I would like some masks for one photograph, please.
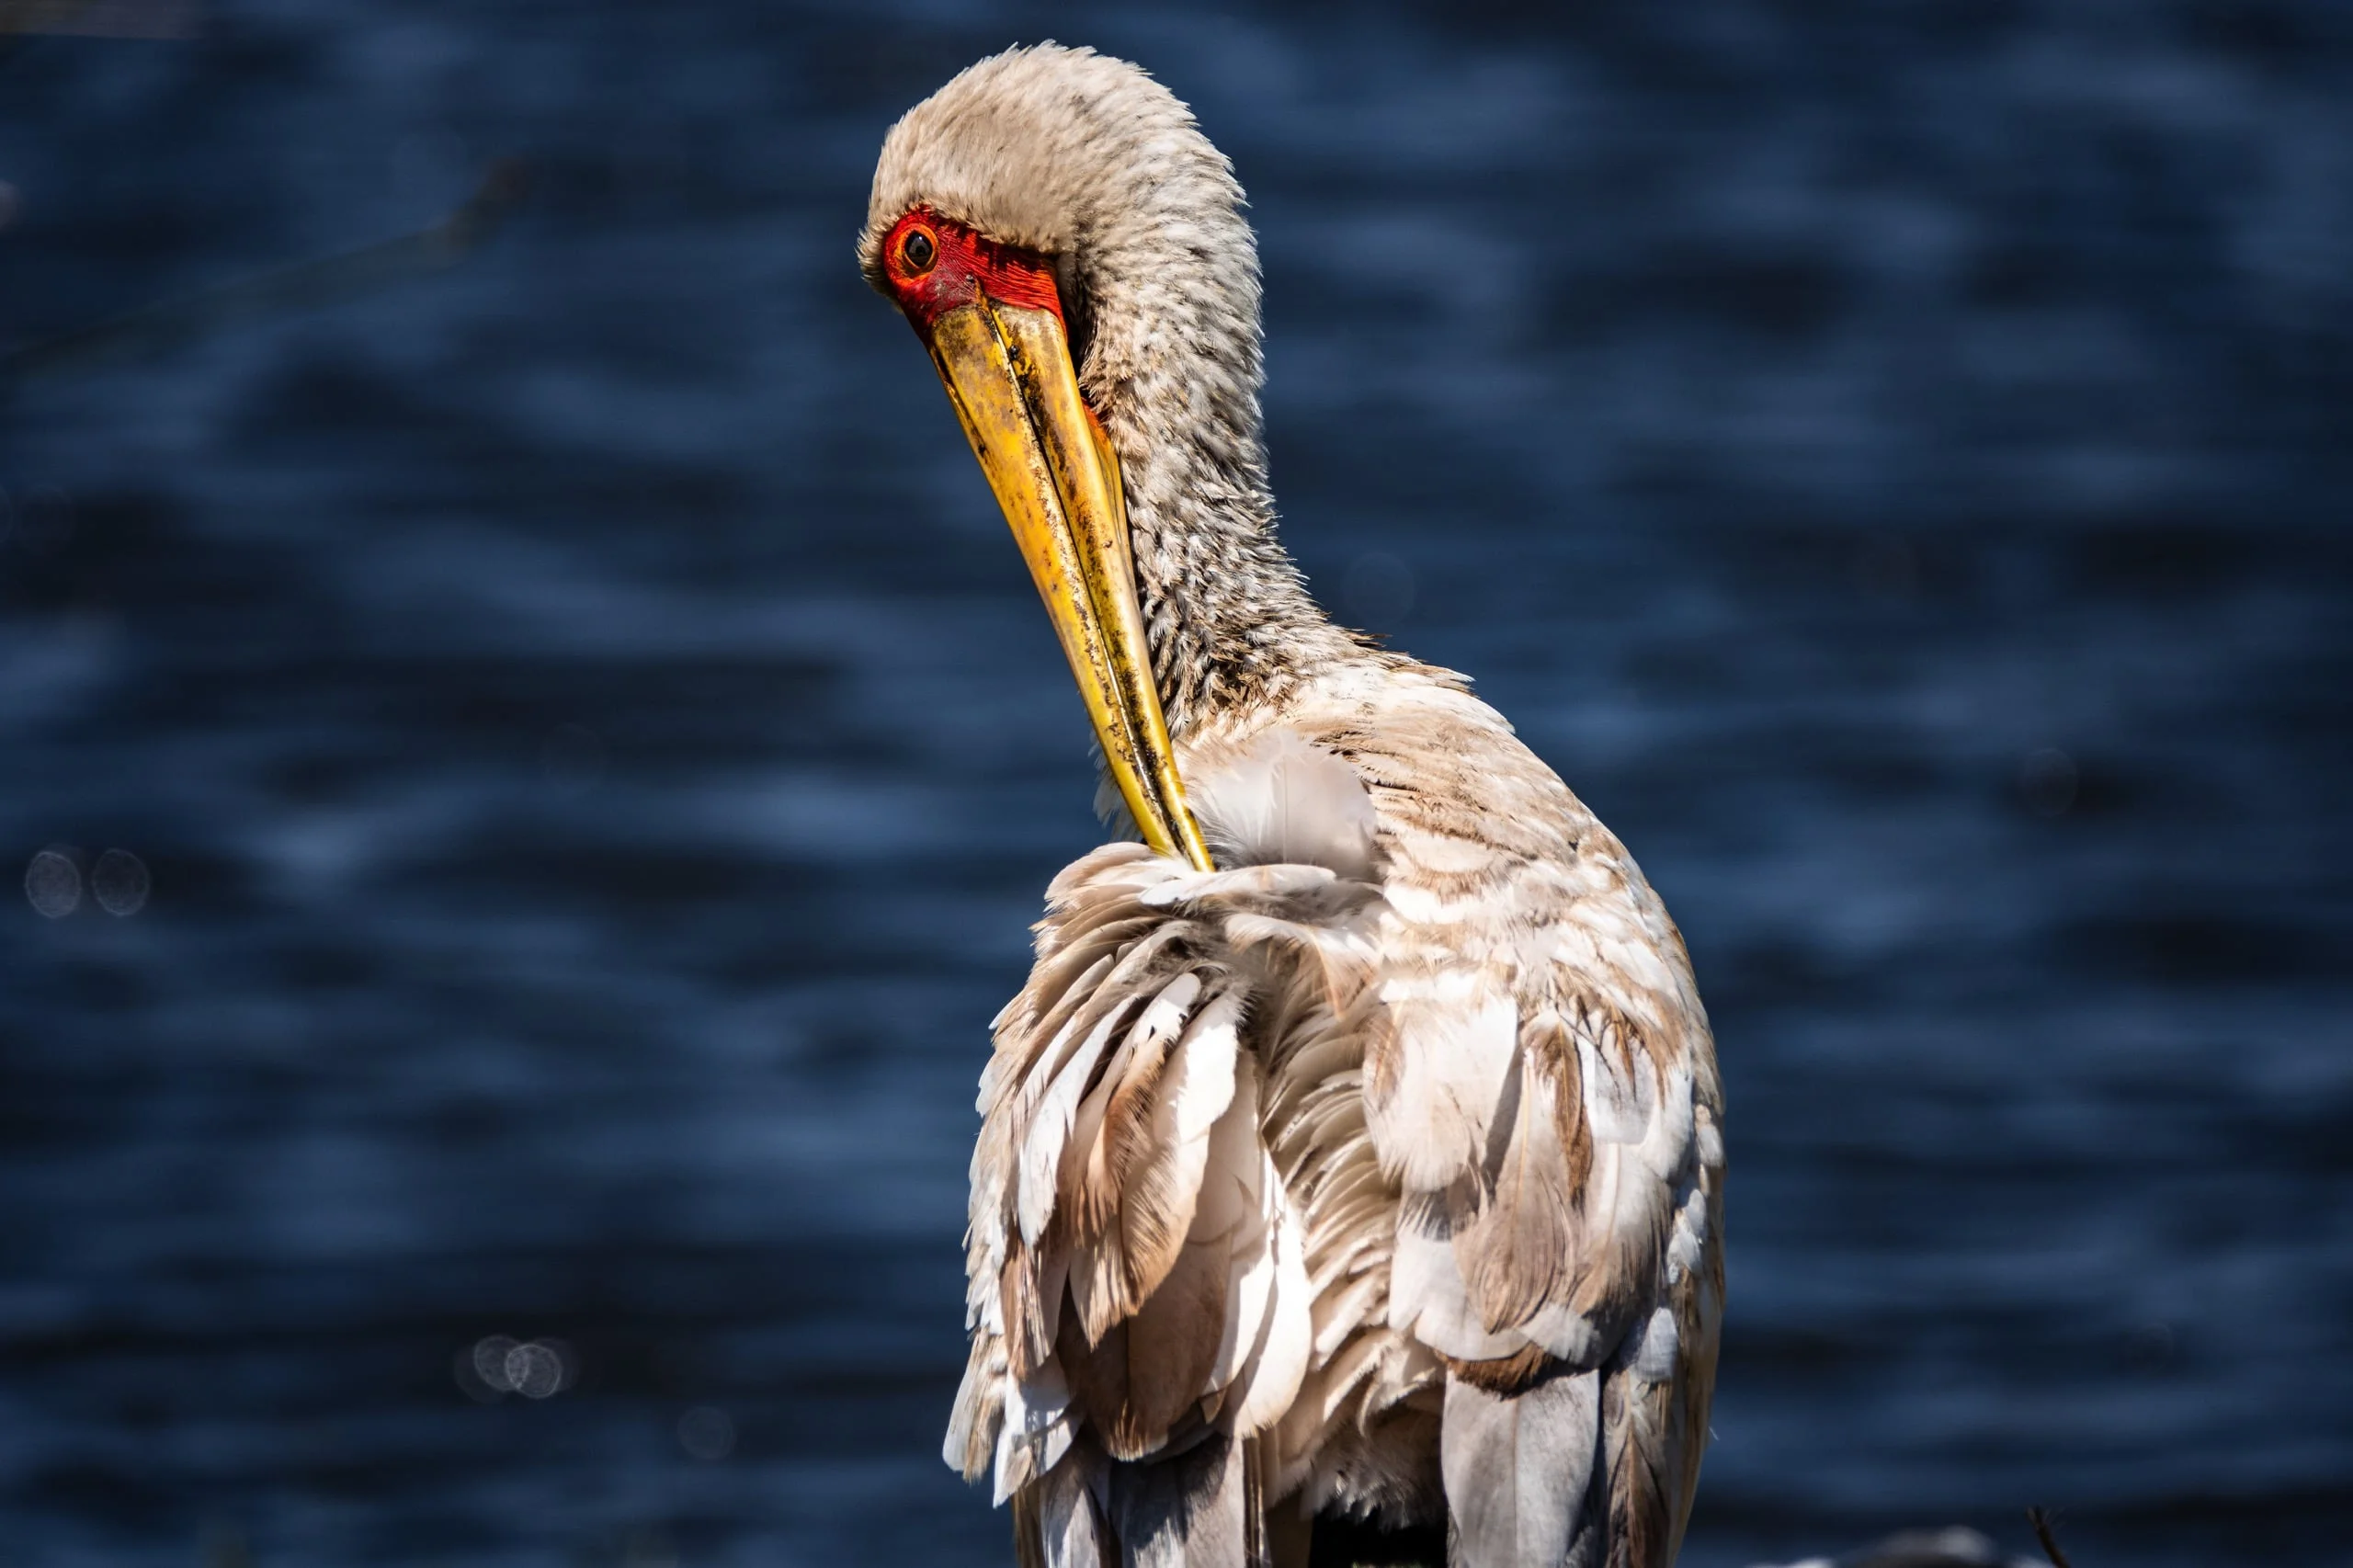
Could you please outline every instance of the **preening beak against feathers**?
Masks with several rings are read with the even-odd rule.
[[[1030,980],[1000,1016],[981,1084],[968,1237],[969,1365],[949,1429],[947,1460],[1010,1505],[1022,1563],[1303,1565],[1344,1534],[1463,1565],[1660,1567],[1675,1558],[1699,1472],[1722,1309],[1722,1095],[1707,1024],[1679,935],[1624,847],[1456,675],[1378,648],[1324,618],[1278,542],[1259,425],[1258,267],[1234,175],[1178,100],[1134,65],[1048,44],[981,61],[904,116],[884,142],[859,260],[919,334],[1056,627],[1133,841],[1096,849],[1052,881]]]

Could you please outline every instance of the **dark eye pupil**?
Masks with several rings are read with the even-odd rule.
[[[911,268],[920,271],[929,267],[935,259],[935,244],[929,234],[919,230],[908,233],[903,244],[903,255]]]

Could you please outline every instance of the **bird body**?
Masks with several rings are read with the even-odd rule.
[[[1461,1565],[1668,1564],[1679,1542],[1703,1447],[1722,1303],[1722,1097],[1709,1031],[1679,934],[1623,846],[1459,676],[1376,646],[1322,616],[1276,540],[1258,426],[1257,271],[1232,172],[1172,95],[1124,62],[1045,45],[976,64],[893,128],[879,168],[860,261],[917,324],[1048,602],[1104,748],[1107,812],[1140,833],[1084,856],[1051,882],[1030,981],[1000,1016],[980,1091],[968,1239],[970,1356],[945,1457],[1012,1506],[1024,1563],[1305,1564],[1323,1530],[1421,1531]]]

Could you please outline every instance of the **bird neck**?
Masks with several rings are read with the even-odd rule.
[[[1362,648],[1357,640],[1334,625],[1314,600],[1278,537],[1262,451],[1253,432],[1186,430],[1155,420],[1153,438],[1120,450],[1139,596],[1157,682],[1172,734],[1178,740],[1234,713],[1281,706],[1297,688]]]
[[[1177,741],[1237,713],[1281,706],[1303,684],[1368,650],[1361,640],[1336,626],[1314,601],[1278,535],[1257,407],[1257,347],[1254,330],[1245,342],[1217,344],[1183,375],[1152,360],[1139,374],[1101,375],[1128,358],[1112,344],[1089,356],[1090,397],[1119,455],[1141,607],[1170,732]]]

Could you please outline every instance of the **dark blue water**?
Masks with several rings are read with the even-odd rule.
[[[1731,1309],[1712,1448],[1687,1561],[1711,1568],[1845,1550],[1899,1526],[1970,1522],[2024,1551],[2023,1506],[2054,1505],[2079,1564],[2353,1563],[2353,19],[2340,5],[1988,0],[1865,8],[1751,4],[1404,9],[976,5],[366,6],[212,4],[192,40],[0,40],[0,337],[19,345],[426,226],[513,156],[533,182],[504,228],[460,264],[22,375],[0,417],[0,1555],[16,1564],[740,1564],[1006,1561],[1004,1525],[935,1458],[961,1354],[960,1224],[972,1083],[1048,875],[1094,841],[1082,720],[1043,618],[916,344],[851,266],[872,155],[890,119],[967,61],[1018,38],[1091,41],[1152,64],[1238,163],[1266,247],[1274,467],[1297,555],[1346,616],[1468,672],[1631,843],[1684,924],[1717,1025],[1732,1103]],[[562,1345],[553,1396],[499,1395],[466,1369],[493,1335]],[[97,883],[55,920],[14,888],[50,845]],[[153,892],[131,903],[106,849],[138,856]]]

